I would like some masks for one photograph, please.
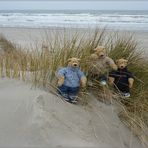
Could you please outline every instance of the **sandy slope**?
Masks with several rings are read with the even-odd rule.
[[[82,146],[87,147],[112,148],[142,148],[142,147],[136,137],[134,137],[131,133],[120,121],[117,116],[117,109],[112,105],[106,105],[101,103],[94,98],[90,94],[90,99],[89,103],[91,107],[84,107],[63,102],[62,100],[51,94],[35,88],[31,88],[31,85],[24,83],[20,81],[5,79],[0,79],[0,147],[5,146],[17,147],[30,146],[57,146],[78,147]]]

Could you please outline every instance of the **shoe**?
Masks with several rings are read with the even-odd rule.
[[[65,101],[69,101],[68,95],[63,93],[63,94],[60,95],[64,98]]]
[[[79,102],[75,99],[76,100],[71,100],[71,103],[75,103]]]
[[[129,98],[131,96],[130,93],[124,93],[122,94],[125,98]]]
[[[104,86],[108,84],[107,83],[105,80],[101,80],[103,81],[100,81],[100,84]]]
[[[77,97],[75,95],[74,97],[70,96],[69,97],[69,102],[73,103],[77,103]]]
[[[61,95],[65,98],[67,98],[68,95],[63,93]]]
[[[65,101],[69,102],[71,101],[67,98],[64,98]]]

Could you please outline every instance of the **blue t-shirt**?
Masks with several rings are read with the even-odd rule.
[[[80,87],[80,79],[85,76],[84,74],[79,68],[65,67],[66,68],[61,68],[58,72],[58,76],[64,76],[65,79],[64,84],[65,86],[72,87]]]

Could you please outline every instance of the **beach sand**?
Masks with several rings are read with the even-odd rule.
[[[56,36],[54,35],[57,33],[59,34],[57,35],[62,35],[67,34],[65,35],[69,38],[73,35],[78,33],[81,38],[84,34],[84,37],[88,38],[93,34],[91,33],[95,31],[93,29],[89,29],[69,28],[57,28],[53,27],[47,28],[10,28],[6,28],[2,27],[4,28],[0,28],[0,34],[2,34],[7,38],[13,42],[18,44],[22,47],[32,49],[32,48],[36,48],[36,45],[40,46],[43,41],[50,40],[54,40]],[[127,35],[127,36],[132,34],[138,43],[139,49],[141,49],[141,47],[144,51],[144,55],[147,56],[148,56],[148,32],[146,31],[134,31],[136,32],[130,31],[118,31],[119,35],[123,36]],[[110,30],[106,30],[106,35],[111,34],[115,31]]]
[[[140,143],[137,137],[134,136],[126,126],[122,123],[118,117],[118,109],[113,105],[106,105],[98,101],[94,96],[90,95],[89,98],[89,107],[83,107],[79,105],[74,105],[67,103],[63,102],[60,98],[48,92],[32,87],[31,85],[18,80],[4,78],[0,78],[0,121],[1,119],[0,128],[0,147],[41,147],[45,146],[49,147],[82,147],[117,148],[141,148],[143,147]],[[32,45],[39,44],[44,40],[45,34],[45,29],[36,29],[14,28],[0,28],[0,32],[6,36],[7,38],[23,47],[30,48]],[[146,43],[148,39],[147,37],[148,33],[136,33],[137,39],[142,41],[142,45],[148,48]],[[53,32],[53,28],[50,28],[49,31]],[[58,28],[58,30],[63,32],[63,29]],[[85,32],[87,30],[80,30],[81,32]],[[76,30],[72,30],[73,34]],[[70,33],[71,35],[71,31],[69,28]]]
[[[89,97],[90,99],[88,107],[83,107],[79,105],[72,105],[72,104],[63,102],[61,99],[51,94],[41,90],[33,88],[30,84],[27,84],[21,81],[6,79],[8,78],[0,78],[0,118],[1,122],[0,127],[0,146],[9,147],[42,147],[46,146],[55,147],[88,147],[111,148],[142,148],[139,140],[122,124],[117,115],[117,108],[113,105],[106,105],[100,102],[90,95]]]

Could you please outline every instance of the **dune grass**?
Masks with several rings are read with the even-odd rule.
[[[134,86],[132,90],[132,95],[130,100],[126,103],[122,103],[122,99],[118,98],[118,102],[122,108],[122,112],[120,112],[119,116],[121,120],[126,125],[138,136],[142,143],[147,144],[148,138],[148,61],[144,60],[142,54],[142,49],[138,49],[138,44],[133,37],[133,35],[121,36],[117,33],[110,35],[109,34],[107,39],[105,29],[102,30],[97,29],[88,36],[88,34],[81,35],[77,32],[69,38],[65,35],[60,36],[58,32],[53,34],[56,36],[54,41],[48,40],[48,36],[43,42],[41,47],[36,46],[36,49],[32,49],[32,51],[19,48],[14,44],[1,35],[0,38],[0,48],[4,49],[0,53],[0,73],[1,77],[5,76],[10,78],[21,79],[25,81],[30,81],[34,86],[41,87],[47,89],[56,89],[56,77],[55,75],[58,68],[63,67],[67,65],[67,59],[71,57],[77,57],[81,59],[81,68],[89,79],[88,67],[89,69],[89,62],[88,58],[93,51],[92,50],[99,45],[104,45],[107,49],[107,54],[115,60],[121,58],[125,58],[129,60],[128,66],[130,70],[134,73],[135,77],[135,81]],[[81,99],[86,101],[86,95],[81,95]]]

